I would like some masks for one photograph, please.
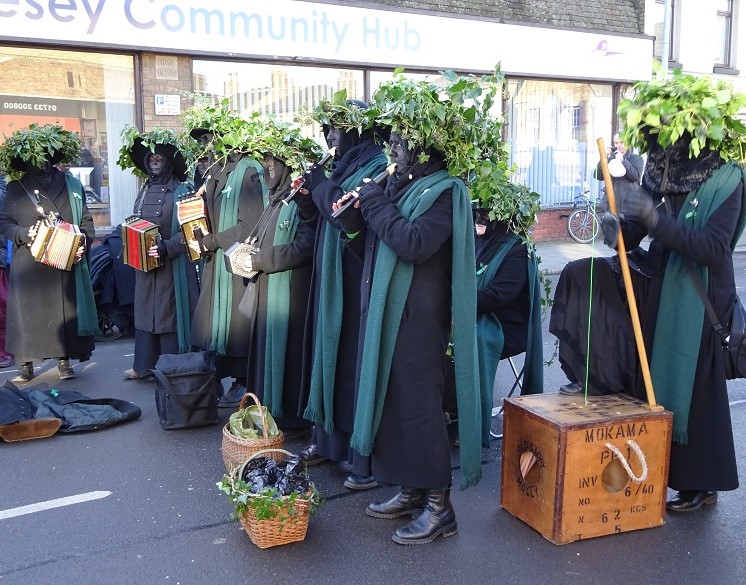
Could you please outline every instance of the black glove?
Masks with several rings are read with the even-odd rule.
[[[384,189],[372,180],[360,186],[359,193],[359,199],[361,202],[369,198],[372,198],[384,195]]]
[[[355,206],[355,202],[346,208],[336,219],[343,231],[347,234],[354,234],[360,231],[366,226],[360,208]]]
[[[641,188],[629,196],[624,203],[624,207],[623,211],[625,218],[633,220],[643,224],[649,231],[657,224],[659,216],[656,206],[648,192]]]
[[[22,229],[18,231],[16,236],[17,240],[17,244],[22,245],[26,245],[31,244],[32,240],[29,234],[30,227],[28,228]]]
[[[604,243],[612,249],[616,249],[619,230],[620,228],[619,219],[615,215],[608,211],[605,211],[602,216],[601,225],[601,229],[603,233],[603,237]]]
[[[327,180],[323,165],[314,164],[304,173],[305,181],[303,188],[312,191],[316,188],[323,182]]]
[[[298,211],[301,219],[308,219],[316,216],[317,210],[315,202],[310,194],[304,194],[299,192],[293,199],[296,203],[298,207]]]

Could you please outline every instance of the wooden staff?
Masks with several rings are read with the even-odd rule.
[[[639,357],[644,381],[648,403],[651,409],[662,410],[663,408],[656,403],[649,366],[636,303],[623,236],[620,227],[617,240],[617,251],[619,256],[626,293]],[[610,213],[618,217],[618,213],[613,188],[612,180],[609,170],[605,146],[602,138],[598,138],[597,143]]]

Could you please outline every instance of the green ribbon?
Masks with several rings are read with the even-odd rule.
[[[82,337],[100,334],[97,312],[91,281],[87,255],[85,254],[73,267],[76,290],[77,334]],[[72,223],[79,226],[82,220],[84,191],[82,183],[76,178],[69,174],[65,174],[65,180],[72,211]]]

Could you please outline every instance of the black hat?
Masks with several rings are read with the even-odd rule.
[[[211,130],[206,128],[193,128],[189,133],[192,138],[198,141],[202,135],[210,133],[211,134],[215,133]]]
[[[172,144],[164,143],[162,144],[156,144],[156,148],[159,153],[170,158],[174,170],[174,174],[180,182],[184,182],[187,178],[187,164],[181,152]],[[145,159],[146,155],[152,152],[148,147],[144,145],[141,137],[136,137],[130,151],[130,157],[135,166],[147,176],[148,170],[145,164]]]
[[[10,164],[11,168],[21,172],[28,172],[32,167],[31,162],[23,160],[20,156],[14,156],[11,160]],[[52,155],[48,157],[48,159],[51,165],[54,165],[61,161],[63,154],[61,150],[55,150]]]

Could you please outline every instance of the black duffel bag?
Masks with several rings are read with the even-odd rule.
[[[168,430],[191,428],[214,424],[218,422],[218,392],[219,388],[212,356],[209,352],[191,352],[182,354],[163,354],[159,358],[153,373],[157,384],[155,395],[157,408],[162,428]]]

